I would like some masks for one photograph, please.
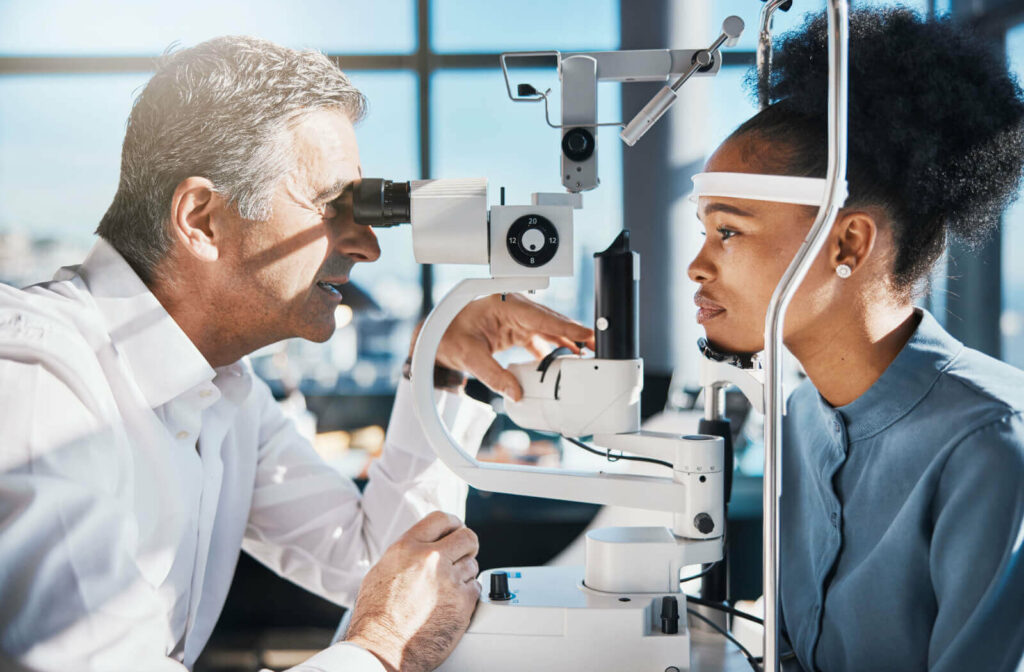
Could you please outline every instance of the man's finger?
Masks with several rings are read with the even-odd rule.
[[[527,341],[523,347],[538,359],[543,359],[551,350],[550,345],[545,338],[534,336]]]
[[[516,401],[522,397],[522,390],[520,384],[513,374],[503,367],[488,353],[481,351],[474,351],[465,353],[464,362],[469,372],[488,387]]]
[[[479,568],[477,560],[473,557],[466,556],[454,563],[453,570],[458,581],[463,582],[475,579],[479,572]]]
[[[545,334],[543,338],[552,343],[557,347],[565,347],[575,354],[580,354],[580,348],[576,341],[570,339],[563,336],[549,334]]]
[[[514,304],[514,316],[521,326],[528,331],[563,336],[575,341],[586,341],[593,338],[593,331],[589,328],[541,305],[532,302],[526,299]]]
[[[477,536],[473,531],[466,527],[461,527],[438,541],[442,553],[454,564],[468,558],[474,558],[479,549],[479,542]]]
[[[425,542],[434,542],[462,527],[464,523],[456,516],[447,512],[436,511],[429,514],[410,528],[406,534],[418,541]]]

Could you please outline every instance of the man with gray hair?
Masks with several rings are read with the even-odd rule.
[[[376,261],[380,253],[373,232],[351,218],[351,185],[362,177],[353,125],[365,112],[365,99],[327,58],[250,38],[220,38],[168,55],[135,103],[126,132],[119,189],[97,232],[101,236],[82,265],[61,269],[53,281],[18,290],[0,286],[0,408],[4,408],[0,458],[0,657],[34,670],[189,670],[205,645],[223,605],[241,548],[288,579],[339,604],[354,605],[348,639],[319,653],[296,670],[428,670],[443,662],[465,629],[478,597],[475,535],[462,524],[466,489],[427,447],[412,418],[409,382],[400,381],[382,458],[373,463],[365,493],[323,463],[286,417],[244,357],[262,346],[293,336],[324,342],[335,332],[334,314],[355,263]],[[473,373],[491,387],[518,399],[519,385],[491,356],[498,350],[543,339],[562,346],[592,339],[592,331],[517,296],[472,302],[453,323],[438,352],[438,366]],[[440,412],[463,445],[476,445],[491,419],[490,409],[469,399],[457,388],[437,391]]]

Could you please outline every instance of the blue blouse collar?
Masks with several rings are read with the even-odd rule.
[[[915,332],[883,374],[867,391],[851,403],[833,410],[819,394],[819,400],[831,416],[838,410],[846,426],[847,439],[851,442],[869,437],[885,429],[910,412],[931,389],[941,374],[965,347],[947,332],[928,311],[919,308],[915,310],[921,319]]]

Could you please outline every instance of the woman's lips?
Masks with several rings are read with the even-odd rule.
[[[698,291],[694,297],[694,302],[698,308],[696,319],[698,323],[702,325],[727,312],[723,306],[709,299]]]

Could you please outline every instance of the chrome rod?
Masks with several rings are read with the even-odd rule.
[[[827,239],[845,199],[847,156],[848,22],[849,7],[847,0],[829,0],[827,9],[829,38],[828,131],[828,158],[825,199],[807,236],[774,291],[766,317],[765,332],[765,415],[764,434],[765,454],[763,508],[764,514],[763,531],[764,553],[763,578],[765,602],[764,672],[779,672],[778,632],[779,612],[778,579],[779,555],[779,529],[778,508],[781,485],[782,418],[785,401],[782,388],[782,354],[785,312],[792,298]]]
[[[773,14],[782,5],[791,0],[771,0],[762,7],[760,15],[758,45],[756,56],[756,62],[758,81],[758,100],[760,109],[765,109],[770,103],[769,90],[772,56],[771,27]]]

